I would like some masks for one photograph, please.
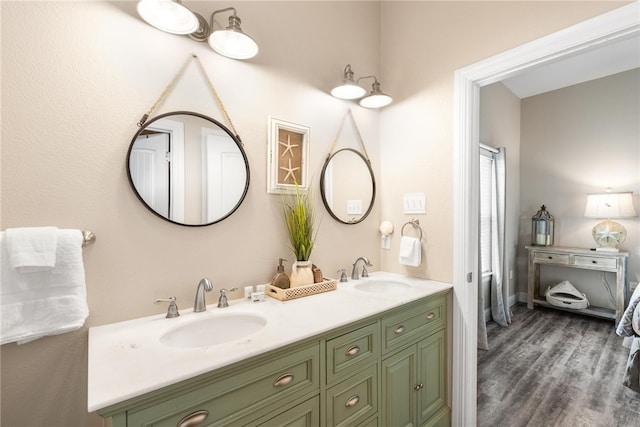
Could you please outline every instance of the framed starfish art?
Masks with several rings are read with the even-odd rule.
[[[267,189],[268,193],[282,194],[295,192],[296,185],[303,189],[308,189],[309,141],[310,128],[304,126],[269,117],[268,158],[268,185]]]

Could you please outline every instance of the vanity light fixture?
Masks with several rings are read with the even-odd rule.
[[[175,1],[171,0],[141,0],[137,5],[137,11],[144,21],[156,28],[169,33],[183,35],[192,33],[198,29],[199,25],[198,19],[194,13],[181,4],[180,0]]]
[[[384,93],[380,89],[380,84],[375,76],[367,76],[358,79],[359,82],[362,79],[369,78],[373,78],[374,82],[372,85],[372,89],[370,93],[365,97],[360,100],[359,103],[362,107],[371,108],[381,108],[386,106],[390,104],[393,100],[390,96]]]
[[[137,7],[138,13],[149,24],[163,31],[175,34],[187,34],[191,39],[201,42],[207,41],[212,49],[222,55],[234,59],[249,59],[257,55],[259,49],[257,43],[248,35],[241,30],[241,19],[237,16],[235,8],[231,7],[214,11],[211,15],[209,22],[201,15],[190,10],[182,4],[181,0],[140,0]],[[213,30],[214,24],[214,18],[215,14],[232,11],[229,17],[229,25],[225,29]]]
[[[380,84],[374,75],[360,77],[355,81],[354,74],[349,63],[344,70],[343,83],[331,90],[331,95],[340,99],[351,100],[360,99],[359,104],[364,107],[369,108],[381,108],[390,104],[393,100],[390,96],[384,93],[380,89]],[[373,78],[372,91],[367,95],[366,89],[359,85],[360,81],[369,78]]]
[[[633,204],[632,192],[611,193],[609,188],[606,190],[610,192],[599,194],[588,194],[584,216],[590,218],[606,218],[606,220],[595,225],[592,231],[592,235],[598,246],[597,251],[605,251],[618,252],[617,245],[625,241],[627,232],[625,228],[620,224],[610,220],[613,218],[628,218],[637,216]]]
[[[354,74],[351,68],[350,64],[347,64],[344,70],[344,74],[343,83],[331,90],[331,95],[335,97],[340,99],[349,100],[358,99],[364,96],[367,92],[365,89],[358,85],[354,79]]]

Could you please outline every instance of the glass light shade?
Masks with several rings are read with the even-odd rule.
[[[352,81],[345,80],[342,85],[340,85],[331,90],[331,95],[335,97],[340,99],[351,100],[360,98],[366,94],[366,90]]]
[[[199,23],[197,17],[186,7],[172,0],[141,0],[137,5],[137,11],[144,21],[158,29],[169,33],[185,35],[195,32],[199,27]]]
[[[381,92],[375,93],[370,94],[370,95],[360,100],[359,104],[363,107],[370,108],[381,108],[390,104],[393,100],[391,97]]]
[[[248,59],[257,55],[259,48],[256,42],[251,37],[240,31],[229,29],[215,31],[208,37],[208,42],[212,49],[224,56],[234,59]]]
[[[584,216],[590,218],[622,218],[635,217],[636,213],[633,204],[632,192],[624,192],[621,193],[588,194]]]

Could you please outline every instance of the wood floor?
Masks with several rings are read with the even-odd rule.
[[[547,308],[527,309],[525,305],[512,306],[513,322],[507,329],[489,321],[487,328],[490,350],[486,351],[478,350],[478,427],[557,426],[640,426],[640,395],[620,384],[630,350],[622,347],[622,338],[615,334],[613,321],[594,318]]]

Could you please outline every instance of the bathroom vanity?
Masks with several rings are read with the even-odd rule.
[[[185,310],[178,320],[155,316],[90,329],[89,348],[89,411],[97,411],[102,417],[112,417],[112,426],[195,426],[199,425],[334,426],[450,425],[450,410],[447,405],[447,315],[452,285],[378,272],[368,278],[339,284],[336,291],[285,302],[270,299],[261,303],[231,301],[228,309],[218,309],[211,304],[206,313],[195,313]],[[267,321],[255,332],[214,345],[178,347],[162,344],[162,338],[178,327],[203,319],[230,316],[260,316]]]

